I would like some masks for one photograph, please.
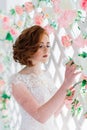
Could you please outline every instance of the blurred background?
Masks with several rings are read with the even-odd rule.
[[[50,37],[51,47],[51,55],[49,61],[44,66],[44,68],[49,70],[50,74],[51,74],[57,88],[59,88],[63,81],[64,77],[65,67],[65,62],[66,64],[69,60],[73,59],[75,63],[82,72],[82,76],[77,78],[75,83],[74,84],[80,81],[80,80],[83,81],[79,84],[77,84],[74,90],[70,90],[68,91],[68,95],[70,100],[66,99],[65,104],[56,120],[56,125],[57,123],[58,130],[85,130],[87,127],[87,0],[13,0],[15,1],[9,0],[2,0],[4,1],[0,1],[0,130],[18,130],[21,122],[21,116],[18,107],[17,103],[13,99],[11,96],[10,82],[11,78],[12,75],[17,72],[23,67],[19,63],[15,63],[12,56],[12,46],[20,33],[23,29],[31,26],[35,24],[40,25],[45,28],[48,32]],[[72,97],[72,91],[74,91],[75,92],[74,97]]]

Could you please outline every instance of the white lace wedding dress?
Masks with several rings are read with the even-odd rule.
[[[30,75],[26,74],[22,74],[18,73],[14,75],[11,82],[14,82],[16,84],[20,82],[22,83],[23,82],[27,88],[32,94],[35,98],[41,105],[48,101],[54,94],[55,93],[57,89],[54,87],[54,83],[52,82],[52,78],[50,76],[48,72],[44,72],[42,73],[38,75],[37,75],[33,73],[29,74]],[[54,117],[54,115],[51,116],[47,121],[48,122],[43,123],[43,124],[34,119],[31,115],[30,115],[19,105],[20,110],[22,118],[21,126],[19,130],[58,130],[57,127]]]

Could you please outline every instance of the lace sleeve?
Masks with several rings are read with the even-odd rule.
[[[22,79],[22,74],[21,77],[18,73],[18,75],[14,75],[11,80],[11,83],[16,84],[14,85],[24,82],[23,77]]]
[[[20,84],[23,84],[27,86],[28,85],[27,80],[26,78],[28,77],[24,78],[23,75],[17,74],[16,74],[14,75],[10,78],[10,91],[12,94],[12,84],[16,84],[15,85],[22,83]]]

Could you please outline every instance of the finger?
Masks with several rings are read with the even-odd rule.
[[[70,60],[70,61],[66,63],[66,65],[70,65],[72,62],[72,60]]]
[[[69,67],[74,63],[72,59],[71,61],[69,61],[66,65],[67,69]]]
[[[74,63],[73,59],[71,65],[75,64]]]
[[[77,67],[77,65],[76,64],[72,64],[71,67]]]
[[[69,69],[73,72],[76,71],[77,68],[76,65],[74,65]]]
[[[76,70],[76,65],[71,65],[73,66],[68,66],[67,71],[69,73],[74,73]]]
[[[82,73],[80,70],[79,72],[75,72],[74,75],[75,76],[76,76]]]

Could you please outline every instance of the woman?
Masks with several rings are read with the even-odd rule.
[[[15,61],[25,66],[22,70],[14,75],[11,82],[12,89],[12,93],[17,102],[18,102],[20,110],[22,117],[22,121],[21,125],[20,130],[57,130],[57,128],[55,124],[54,119],[57,115],[61,109],[62,105],[64,104],[64,100],[66,95],[66,91],[70,85],[71,85],[75,78],[80,72],[75,72],[76,70],[76,66],[75,64],[71,65],[72,61],[70,62],[66,65],[65,78],[63,83],[60,88],[59,90],[55,89],[54,84],[50,75],[47,71],[42,69],[41,67],[42,63],[46,63],[48,59],[50,54],[50,45],[49,38],[48,34],[45,29],[39,26],[35,25],[31,27],[24,30],[17,39],[14,45],[13,46],[13,56]]]

